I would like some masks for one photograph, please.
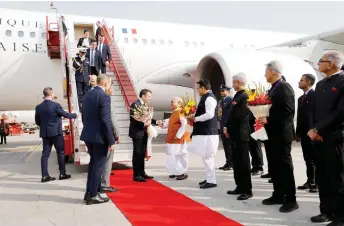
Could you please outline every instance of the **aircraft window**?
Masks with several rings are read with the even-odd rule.
[[[133,43],[136,44],[138,43],[138,40],[135,38],[133,38]]]
[[[12,36],[12,31],[10,30],[6,30],[6,36]]]
[[[41,36],[44,40],[46,37],[46,33],[44,31],[41,35]]]
[[[173,41],[171,40],[169,40],[169,45],[173,45]]]
[[[186,41],[183,43],[187,46],[189,46],[189,42],[187,41]]]
[[[205,46],[204,42],[201,42],[200,44],[203,48]]]
[[[30,36],[31,38],[35,38],[36,37],[36,33],[34,32],[30,32]]]
[[[234,47],[233,44],[230,44],[230,47],[233,48]]]
[[[147,44],[147,40],[145,39],[142,40],[143,44]]]
[[[24,32],[22,31],[18,31],[18,35],[19,37],[23,37],[24,36]]]
[[[153,40],[152,38],[151,43],[151,44],[155,44],[156,43],[154,38]]]
[[[195,42],[193,42],[193,46],[196,47],[197,47],[197,43]]]
[[[129,43],[129,39],[128,38],[124,38],[124,42],[127,43]]]
[[[163,45],[164,45],[164,40],[160,40],[160,44]]]

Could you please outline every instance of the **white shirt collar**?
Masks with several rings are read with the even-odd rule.
[[[140,97],[139,99],[142,105],[144,104],[144,102]]]
[[[333,74],[329,76],[328,77],[328,78],[334,75],[338,74],[342,72],[342,70],[340,70],[340,71]]]

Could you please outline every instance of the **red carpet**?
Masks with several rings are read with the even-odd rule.
[[[116,170],[114,176],[111,176],[111,185],[121,190],[118,192],[112,193],[108,193],[109,197],[126,217],[133,226],[189,226],[241,226],[241,224],[227,218],[219,213],[214,211],[203,205],[153,180],[149,180],[145,183],[132,182],[132,170]]]

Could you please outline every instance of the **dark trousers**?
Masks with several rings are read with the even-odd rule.
[[[264,141],[264,144],[266,156],[268,169],[268,172],[271,176],[271,165],[273,164],[269,164],[273,161],[271,160],[272,156],[271,155],[273,151],[270,150],[268,141]]]
[[[106,65],[105,64],[101,64],[101,73],[106,74]]]
[[[51,151],[53,144],[56,150],[60,174],[64,174],[66,172],[65,167],[64,145],[64,139],[62,135],[57,135],[59,136],[41,138],[43,139],[43,150],[41,160],[41,169],[42,177],[49,176],[48,169],[48,161]]]
[[[322,142],[314,142],[314,146],[316,155],[316,181],[318,185],[319,189],[320,207],[320,212],[331,215],[334,214],[336,219],[343,221],[344,219],[344,161],[343,140],[340,139],[335,141],[329,141],[325,140]]]
[[[303,153],[304,160],[306,164],[307,182],[308,183],[315,184],[315,154],[312,142],[308,136],[307,135],[301,137],[301,145]]]
[[[232,138],[233,150],[233,155],[232,153],[233,161],[234,179],[238,190],[243,193],[252,193],[252,189],[251,174],[250,170],[251,166],[250,167],[249,146],[249,142],[242,141],[239,139]]]
[[[108,149],[110,148],[107,145],[90,143],[86,142],[86,145],[88,149],[88,152],[90,156],[90,160],[88,168],[87,184],[86,191],[92,197],[96,196],[100,188],[101,184],[101,177],[104,171],[106,163]]]
[[[7,140],[6,139],[7,135],[5,134],[1,134],[0,137],[1,137],[1,141],[0,144],[3,144],[3,141],[6,145],[7,144]]]
[[[90,66],[90,69],[91,75],[95,75],[98,76],[99,72],[96,68],[95,66]]]
[[[263,170],[264,161],[263,160],[263,155],[261,147],[261,143],[255,140],[251,137],[250,136],[249,149],[252,160],[252,166],[253,168],[257,168]]]
[[[226,160],[226,165],[231,166],[233,165],[232,156],[232,148],[231,139],[226,137],[223,132],[222,130],[221,133],[221,138],[225,154]]]
[[[76,86],[77,90],[78,98],[79,107],[82,107],[82,103],[84,95],[85,95],[88,90],[89,84],[88,84],[85,82],[80,82],[76,81]]]
[[[141,176],[142,176],[142,178],[145,173],[145,157],[147,146],[147,141],[148,137],[146,132],[142,138],[134,138],[132,139],[133,143],[133,158],[132,156],[133,173],[134,177]]]
[[[270,158],[269,163],[271,176],[274,190],[273,195],[274,196],[279,199],[285,200],[285,202],[291,202],[296,201],[296,195],[295,197],[296,191],[295,182],[293,170],[293,164],[291,154],[291,142],[287,142],[272,140],[268,140],[266,145],[267,151],[267,156],[269,152]]]

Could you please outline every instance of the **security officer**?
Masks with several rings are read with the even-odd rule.
[[[81,110],[82,108],[82,104],[83,96],[85,95],[89,88],[89,63],[89,59],[85,58],[86,52],[87,51],[83,49],[81,50],[80,50],[76,57],[73,58],[73,67],[75,71],[75,76],[79,106]]]
[[[221,170],[227,171],[232,169],[232,155],[231,140],[224,135],[223,130],[227,122],[230,108],[232,103],[232,98],[229,96],[230,92],[230,88],[225,85],[221,85],[220,89],[222,98],[223,99],[219,101],[218,108],[218,119],[220,126],[221,138],[223,145],[223,146],[225,153],[226,161],[225,165],[219,168]]]

